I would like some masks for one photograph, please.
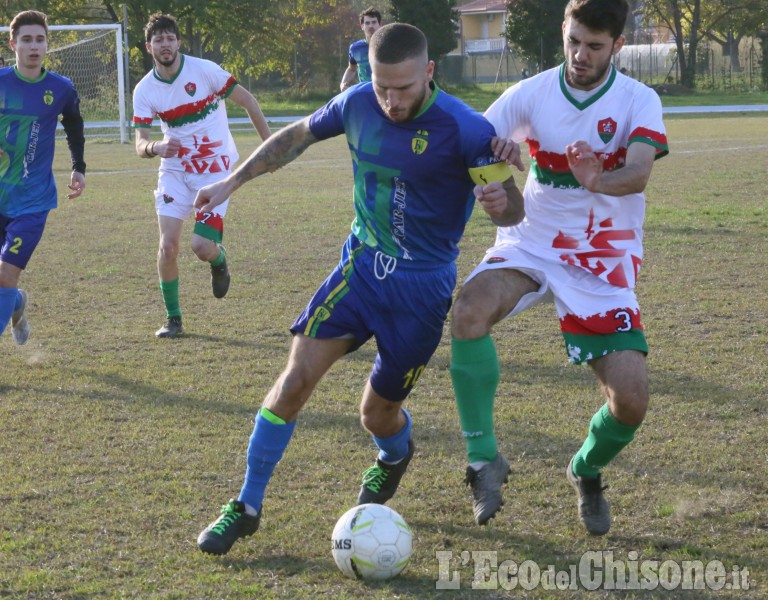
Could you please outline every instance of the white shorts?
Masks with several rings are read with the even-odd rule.
[[[648,353],[636,295],[633,289],[617,287],[606,282],[587,271],[569,264],[535,256],[515,245],[499,245],[488,250],[483,260],[468,277],[467,282],[481,272],[494,269],[513,269],[524,273],[540,284],[539,290],[523,296],[507,317],[513,316],[540,303],[551,301],[555,304],[570,361],[576,363],[581,363],[617,350],[633,349]]]
[[[175,171],[160,171],[158,182],[158,188],[154,191],[156,212],[158,216],[166,216],[184,220],[189,216],[192,211],[195,198],[198,190],[205,186],[219,181],[228,176],[230,171],[212,174],[195,174]],[[223,218],[227,210],[229,198],[223,203],[216,207],[213,212]]]

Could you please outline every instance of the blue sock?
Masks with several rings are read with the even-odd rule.
[[[410,414],[403,408],[402,410],[406,419],[406,423],[400,431],[391,436],[384,438],[373,436],[373,439],[376,445],[380,450],[378,457],[382,462],[393,464],[398,462],[406,456],[408,452],[408,443],[411,438],[412,426],[412,422]]]
[[[0,334],[4,332],[12,316],[12,314],[17,307],[18,303],[20,307],[21,296],[19,293],[17,288],[0,288]]]
[[[297,422],[287,423],[263,407],[256,418],[253,432],[250,438],[247,454],[247,465],[244,484],[242,488],[238,499],[257,510],[261,509],[266,487],[271,477],[275,467],[281,458],[290,440]]]

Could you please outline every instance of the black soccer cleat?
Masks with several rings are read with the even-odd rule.
[[[477,471],[470,466],[466,468],[465,484],[471,486],[473,497],[473,509],[475,520],[478,525],[484,525],[500,510],[504,503],[501,492],[502,485],[508,481],[510,470],[509,462],[498,452],[496,458]]]
[[[573,458],[568,465],[566,474],[569,482],[576,491],[578,496],[578,506],[580,519],[590,535],[603,536],[609,531],[611,524],[610,510],[608,503],[604,497],[603,492],[609,486],[603,486],[600,474],[595,478],[578,477],[572,471]]]
[[[230,284],[230,273],[228,267],[226,257],[218,267],[211,266],[211,281],[212,291],[215,298],[223,298],[227,294]],[[220,246],[222,252],[224,252],[223,246]]]
[[[408,443],[408,452],[402,460],[394,464],[385,464],[377,458],[376,463],[363,472],[363,481],[357,501],[357,505],[369,503],[385,504],[395,493],[413,455],[416,447],[411,439]]]
[[[256,516],[246,514],[244,503],[231,499],[228,504],[222,506],[220,516],[205,529],[200,534],[197,539],[197,544],[202,552],[217,555],[224,555],[229,551],[237,539],[253,535],[258,529],[262,512],[261,508]]]

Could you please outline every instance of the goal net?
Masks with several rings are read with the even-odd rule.
[[[49,26],[49,38],[48,51],[45,61],[46,68],[71,79],[80,97],[86,137],[119,137],[124,144],[127,140],[122,32],[121,24],[104,25],[83,25]],[[16,56],[6,56],[6,64],[14,65]],[[0,27],[0,31],[9,32],[9,27]]]

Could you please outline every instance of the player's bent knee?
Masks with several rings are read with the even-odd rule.
[[[196,236],[194,236],[191,243],[191,247],[196,256],[202,260],[208,260],[210,254],[214,253],[214,249],[216,246],[215,242],[207,239]],[[218,251],[215,252],[217,255]]]
[[[378,437],[387,437],[395,434],[401,428],[399,424],[397,413],[389,414],[379,412],[375,413],[367,413],[361,412],[360,418],[360,422],[363,428],[369,433]]]
[[[484,312],[479,304],[470,298],[459,295],[453,307],[451,315],[451,333],[454,338],[463,339],[473,339],[481,337],[490,332],[490,328],[488,316]]]
[[[635,426],[640,425],[643,421],[647,412],[649,401],[647,394],[639,393],[615,394],[611,406],[611,411],[615,418],[621,423],[628,426]]]

